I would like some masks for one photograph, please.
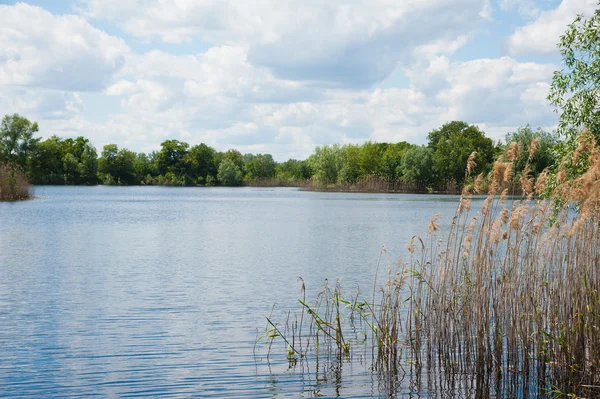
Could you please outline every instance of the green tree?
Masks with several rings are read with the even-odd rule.
[[[520,157],[515,161],[515,173],[517,174],[523,171],[528,160],[529,154],[530,146],[534,139],[537,139],[537,149],[533,159],[530,163],[532,176],[537,176],[546,168],[555,164],[555,153],[552,151],[558,140],[555,134],[544,131],[540,128],[534,130],[528,125],[517,129],[517,131],[508,133],[505,139],[507,146],[512,142],[520,143],[521,151]]]
[[[409,183],[416,184],[429,185],[434,182],[434,173],[433,169],[434,165],[434,154],[431,148],[423,146],[415,146],[406,150],[402,159],[400,167],[403,180]]]
[[[130,185],[141,183],[136,177],[135,165],[136,157],[136,153],[124,148],[119,150],[115,159],[116,173],[113,177],[121,184]]]
[[[312,172],[308,166],[306,161],[303,161],[294,159],[290,159],[282,163],[276,165],[276,176],[279,178],[289,180],[291,181],[308,179],[312,176]]]
[[[574,147],[579,133],[583,128],[589,128],[599,144],[600,141],[600,6],[589,19],[585,19],[581,14],[567,27],[566,31],[560,38],[558,45],[562,58],[563,63],[566,68],[554,72],[548,99],[559,114],[558,132],[566,138],[570,147]]]
[[[117,144],[108,144],[103,147],[100,158],[98,161],[98,170],[101,174],[110,176],[115,177],[117,173],[117,169],[116,160],[119,150]]]
[[[314,172],[314,175],[318,183],[325,185],[338,183],[337,182],[343,163],[341,147],[337,144],[329,146],[317,146],[314,153],[307,160],[309,165]]]
[[[16,114],[4,116],[0,125],[0,162],[9,162],[18,165],[25,170],[26,174],[30,175],[31,157],[40,139],[33,136],[39,129],[37,122],[31,123],[28,119]]]
[[[477,166],[473,173],[475,174],[489,170],[494,160],[495,149],[493,141],[485,136],[485,134],[477,127],[461,121],[454,121],[443,125],[440,129],[435,130],[428,134],[429,142],[428,147],[433,151],[434,163],[434,168],[437,177],[438,183],[444,186],[450,183],[456,183],[459,187],[464,183],[465,171],[468,158],[473,151],[478,152],[475,161]]]
[[[158,174],[156,167],[150,156],[144,153],[138,153],[135,158],[133,167],[135,172],[136,180],[143,184],[153,184],[153,178],[157,176]]]
[[[387,147],[383,153],[377,174],[389,182],[400,179],[402,175],[401,170],[402,157],[407,150],[414,146],[404,141],[394,144],[388,144]]]
[[[360,148],[359,162],[362,176],[371,175],[375,175],[380,169],[380,165],[382,160],[382,156],[387,147],[387,143],[373,143],[370,141],[366,141]]]
[[[190,174],[196,178],[196,184],[205,183],[210,180],[216,178],[218,167],[217,158],[215,149],[203,143],[193,146],[190,150],[187,156],[187,162],[189,166]]]
[[[238,167],[240,171],[244,172],[244,158],[242,154],[237,150],[233,149],[229,149],[226,153],[224,153],[222,158],[230,160]]]
[[[250,161],[245,164],[246,175],[246,179],[250,180],[259,179],[270,179],[274,177],[276,172],[276,164],[273,158],[270,154],[258,154],[253,156]]]
[[[347,183],[355,183],[361,175],[361,162],[360,158],[361,154],[361,149],[359,145],[349,144],[340,148],[341,167],[338,178],[338,182]]]
[[[188,152],[189,144],[187,143],[176,140],[167,140],[161,143],[161,150],[156,155],[156,163],[159,173],[164,175],[170,172],[176,176],[181,177],[185,176],[187,167],[186,162],[186,156]]]
[[[62,140],[57,136],[53,136],[43,141],[36,146],[33,157],[31,177],[33,184],[59,184],[64,183],[63,150]]]
[[[217,177],[222,184],[226,186],[239,186],[242,182],[242,173],[239,167],[235,163],[232,159],[228,158],[224,158],[219,165]]]

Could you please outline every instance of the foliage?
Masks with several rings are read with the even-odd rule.
[[[251,160],[245,164],[246,176],[246,180],[259,180],[263,179],[264,180],[274,178],[276,173],[276,164],[273,158],[270,154],[257,154],[256,156],[252,156]]]
[[[342,168],[343,159],[341,155],[341,147],[337,144],[329,146],[317,146],[314,153],[309,157],[307,161],[309,165],[314,172],[313,176],[319,184],[324,185],[335,184],[338,180],[339,175]]]
[[[276,164],[276,177],[282,179],[294,181],[298,181],[308,179],[312,176],[312,172],[306,161],[302,161],[294,159],[290,159],[282,163]]]
[[[185,175],[187,167],[185,160],[188,153],[189,144],[175,140],[165,140],[161,145],[161,150],[156,155],[156,165],[160,174],[165,174],[169,172],[178,175]]]
[[[430,148],[422,146],[416,146],[407,150],[402,159],[400,170],[404,181],[411,183],[419,183],[427,185],[433,183],[433,152]]]
[[[566,70],[555,71],[553,77],[548,100],[554,105],[559,116],[558,132],[566,138],[572,149],[575,145],[579,132],[584,128],[588,128],[599,142],[600,138],[600,43],[599,39],[600,31],[600,6],[591,17],[587,19],[580,15],[568,26],[566,32],[561,36],[558,45]]]
[[[464,182],[465,173],[464,173],[467,160],[471,153],[476,152],[476,165],[475,173],[487,171],[494,160],[494,145],[492,140],[486,137],[482,131],[477,127],[461,121],[454,121],[445,124],[439,129],[434,130],[428,134],[429,143],[428,146],[433,152],[434,162],[434,166],[437,176],[438,182],[443,185],[451,183],[455,183],[461,186]]]
[[[200,144],[193,146],[188,153],[186,161],[188,165],[188,169],[191,175],[196,177],[196,184],[204,183],[208,184],[209,180],[212,181],[216,177],[218,169],[218,160],[216,150],[203,143]]]
[[[74,139],[70,138],[66,139],[62,139],[56,136],[51,137],[38,143],[34,148],[31,162],[30,175],[34,184],[96,184],[98,168],[97,153],[95,147],[85,138],[81,136]]]
[[[528,160],[532,142],[535,143],[535,156],[530,164],[531,168],[530,172],[536,177],[545,169],[555,164],[555,154],[553,150],[558,141],[557,135],[545,131],[540,128],[534,130],[528,125],[519,128],[514,132],[507,133],[505,140],[508,145],[513,142],[518,143],[520,150],[519,158],[514,162],[515,174],[518,176],[524,170]]]
[[[241,185],[242,181],[242,173],[239,167],[232,159],[228,158],[224,158],[221,162],[219,166],[217,178],[223,185],[230,186],[236,186]]]
[[[0,163],[0,201],[9,201],[22,200],[30,198],[30,191],[29,182],[21,169],[17,165],[5,163],[5,164]]]
[[[32,137],[39,129],[37,122],[32,123],[26,118],[22,117],[16,114],[4,116],[0,125],[0,162],[8,163],[12,163],[24,169],[29,168],[32,154],[36,145],[40,139]]]

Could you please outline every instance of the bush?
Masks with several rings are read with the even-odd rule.
[[[0,167],[0,201],[8,201],[21,200],[30,198],[30,189],[29,182],[22,171],[16,166],[9,164],[2,164]]]

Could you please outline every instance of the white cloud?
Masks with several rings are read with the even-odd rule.
[[[19,86],[8,86],[0,85],[0,112],[4,111],[1,115],[12,113],[18,113],[24,115],[34,115],[38,118],[49,120],[60,119],[69,119],[80,113],[83,108],[83,103],[78,93],[69,92],[47,89],[35,89]]]
[[[577,14],[589,15],[597,8],[597,0],[562,0],[562,2],[554,9],[541,12],[538,17],[531,23],[517,29],[508,39],[508,47],[509,53],[513,55],[550,54],[557,53],[557,45],[559,38],[564,32],[568,24],[572,22]]]
[[[170,43],[198,40],[220,46],[234,44],[246,48],[247,61],[255,66],[267,66],[275,76],[290,80],[327,82],[336,85],[368,86],[385,78],[401,59],[409,59],[413,48],[424,46],[424,51],[448,51],[440,47],[440,40],[450,41],[455,48],[463,44],[465,39],[456,40],[478,29],[478,24],[490,19],[489,0],[408,0],[402,1],[380,0],[333,0],[325,2],[310,2],[290,0],[268,0],[257,3],[232,0],[204,1],[181,0],[174,2],[155,0],[128,2],[117,0],[85,0],[82,13],[93,18],[104,18],[115,22],[132,35],[147,40],[159,40]]]
[[[74,91],[91,91],[103,89],[111,81],[112,75],[123,66],[129,49],[123,40],[109,35],[95,28],[80,17],[71,15],[55,16],[43,9],[18,2],[15,6],[0,5],[0,71],[0,84],[9,85],[20,85]]]

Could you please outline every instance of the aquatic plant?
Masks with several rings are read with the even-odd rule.
[[[369,298],[363,298],[359,292],[345,299],[338,282],[333,290],[325,284],[312,306],[302,299],[300,312],[311,318],[310,333],[306,335],[291,323],[297,316],[289,311],[286,330],[297,342],[306,341],[299,351],[302,358],[327,355],[341,360],[352,352],[352,348],[370,344],[375,370],[393,382],[409,368],[412,375],[427,371],[428,391],[456,384],[456,390],[468,386],[480,393],[495,391],[511,396],[524,391],[540,396],[599,397],[600,390],[600,151],[589,134],[583,134],[575,157],[564,162],[585,162],[588,170],[576,179],[560,178],[552,189],[553,200],[534,200],[536,195],[548,190],[543,173],[536,182],[528,172],[528,165],[535,157],[535,143],[531,143],[527,164],[519,180],[524,198],[509,201],[508,196],[512,181],[513,162],[521,157],[519,144],[510,145],[504,157],[496,163],[486,182],[481,175],[463,191],[445,239],[438,240],[437,216],[431,219],[426,237],[414,236],[408,244],[408,258],[388,267],[386,278],[380,282],[378,264],[372,294]],[[472,210],[472,200],[484,187],[488,190],[480,210]],[[467,161],[467,179],[474,168],[475,155]],[[348,340],[348,331],[364,336],[363,340]],[[358,334],[355,319],[360,322]]]

